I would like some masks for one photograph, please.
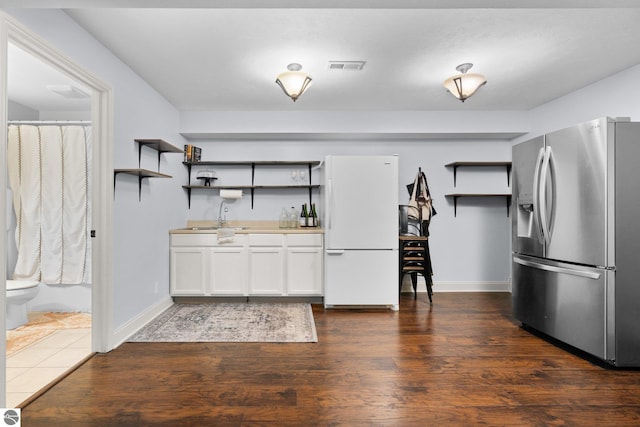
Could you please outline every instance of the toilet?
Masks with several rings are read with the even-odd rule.
[[[38,294],[39,288],[39,282],[35,281],[21,280],[6,280],[6,329],[14,329],[27,323],[28,319],[27,314],[27,302],[34,298]]]

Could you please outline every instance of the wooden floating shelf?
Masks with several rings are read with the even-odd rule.
[[[124,174],[133,175],[138,177],[139,197],[139,202],[141,198],[141,192],[142,180],[146,178],[173,178],[169,175],[160,173],[160,163],[162,153],[182,153],[181,149],[161,139],[133,139],[138,146],[138,168],[120,169],[114,169],[114,198],[115,196],[116,176],[119,174]],[[140,168],[142,148],[145,146],[157,151],[158,161],[158,172]]]
[[[133,175],[137,176],[141,178],[152,178],[150,177],[159,178],[172,178],[172,176],[165,174],[157,172],[144,169],[135,168],[133,169],[115,169],[114,174],[124,173],[125,174]]]
[[[181,186],[187,191],[189,209],[191,202],[191,190],[201,190],[230,189],[246,189],[250,190],[251,196],[251,207],[253,210],[254,204],[255,189],[304,189],[309,191],[309,203],[311,206],[312,200],[312,190],[321,187],[316,184],[311,184],[311,179],[312,167],[320,165],[323,161],[315,160],[281,160],[269,161],[265,160],[261,161],[228,161],[222,160],[220,161],[199,161],[197,162],[183,161],[183,165],[187,166],[188,172],[188,185]],[[251,184],[243,185],[213,185],[209,186],[201,185],[191,185],[191,174],[193,166],[251,166]],[[308,179],[309,184],[305,185],[255,185],[255,174],[256,166],[267,166],[280,167],[294,165],[304,165],[308,167]]]
[[[124,174],[136,176],[138,177],[139,197],[139,202],[141,199],[141,192],[142,180],[146,178],[172,178],[172,176],[165,174],[157,172],[139,168],[135,168],[131,169],[114,169],[114,196],[115,194],[116,178],[118,174]]]
[[[507,177],[507,185],[510,186],[510,174],[512,163],[511,161],[457,161],[446,164],[445,167],[452,167],[454,175],[454,187],[456,186],[457,176],[457,171],[458,167],[472,166],[485,167],[506,167]]]
[[[469,198],[474,197],[482,198],[491,197],[505,197],[507,206],[507,216],[509,216],[510,207],[512,194],[510,193],[453,193],[449,194],[445,194],[445,197],[449,198],[453,198],[454,204],[454,218],[457,213],[457,202],[458,198],[463,197]]]
[[[302,160],[300,161],[211,161],[189,162],[183,162],[184,165],[190,166],[197,165],[203,166],[226,165],[247,165],[266,166],[271,165],[275,166],[298,165],[311,165],[315,166],[319,165],[322,161],[306,161]]]
[[[298,188],[300,189],[319,188],[321,185],[252,185],[237,185],[225,186],[221,185],[217,186],[191,185],[183,185],[182,187],[186,189],[294,189]]]
[[[147,146],[161,153],[166,152],[178,153],[182,153],[183,150],[161,139],[135,139],[134,141],[143,146]]]

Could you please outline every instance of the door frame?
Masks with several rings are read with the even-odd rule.
[[[92,196],[92,228],[96,235],[92,242],[92,304],[92,352],[107,352],[114,348],[113,307],[113,130],[113,95],[112,88],[6,13],[0,11],[0,68],[2,76],[0,83],[0,164],[6,164],[7,130],[7,106],[8,102],[7,87],[8,44],[12,43],[43,62],[53,67],[92,90],[92,137],[93,141]],[[6,296],[4,290],[0,295],[0,328],[2,336],[0,340],[0,372],[6,372]],[[0,198],[0,224],[6,224],[6,198],[7,178],[5,173],[0,173],[0,192],[6,195]],[[4,406],[6,397],[6,381],[0,381],[0,406]],[[1,238],[0,243],[0,259],[7,260],[6,238]],[[0,276],[7,277],[6,262],[1,262],[0,267]]]

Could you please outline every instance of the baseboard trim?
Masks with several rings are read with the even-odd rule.
[[[443,292],[511,292],[511,282],[473,282],[434,282],[432,288],[434,293]],[[413,292],[410,280],[405,280],[403,283],[402,292]],[[418,279],[417,292],[426,293],[426,286],[423,280]]]
[[[114,333],[114,343],[115,341],[114,349],[126,341],[131,336],[172,305],[174,304],[173,299],[168,294],[168,296],[156,304],[150,307],[117,329]]]

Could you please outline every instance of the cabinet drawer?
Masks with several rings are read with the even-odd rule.
[[[287,234],[287,246],[322,246],[322,234]]]
[[[243,246],[246,242],[246,235],[236,234],[232,242],[219,244],[217,234],[213,233],[203,233],[201,234],[172,234],[171,236],[170,243],[172,247],[183,246]]]
[[[249,246],[284,246],[284,236],[281,234],[248,234]]]

